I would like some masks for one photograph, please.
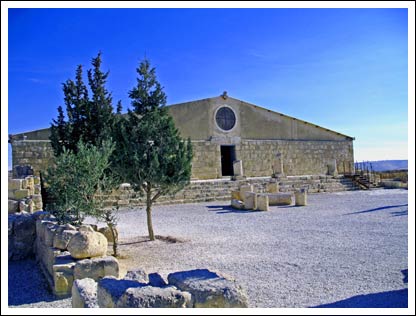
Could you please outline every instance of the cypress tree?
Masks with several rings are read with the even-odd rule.
[[[100,68],[102,63],[101,58],[101,53],[98,53],[97,57],[92,59],[92,63],[93,69],[88,70],[88,82],[91,94],[90,98],[88,89],[83,80],[83,70],[81,65],[77,66],[75,80],[68,79],[63,85],[64,100],[68,121],[65,121],[62,107],[58,108],[58,118],[51,123],[51,142],[56,156],[63,152],[63,147],[76,153],[77,151],[77,145],[80,140],[86,144],[99,145],[105,140],[110,139],[115,121],[112,104],[112,98],[105,86],[109,72],[103,73]],[[121,110],[121,103],[118,105]]]
[[[155,68],[151,68],[148,60],[144,60],[137,69],[138,76],[137,85],[130,91],[129,96],[132,100],[133,110],[129,110],[128,115],[121,125],[117,145],[117,164],[120,174],[125,181],[130,183],[135,191],[141,191],[146,196],[146,208],[149,239],[155,240],[152,222],[152,205],[162,195],[176,192],[189,183],[191,172],[192,149],[190,140],[186,141],[181,138],[172,118],[165,107],[166,103],[166,96],[156,77]]]

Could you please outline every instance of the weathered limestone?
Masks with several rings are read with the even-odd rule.
[[[149,276],[145,270],[143,269],[134,269],[136,270],[131,270],[127,271],[127,272],[123,279],[126,280],[130,280],[135,281],[146,284],[147,283],[149,282]]]
[[[43,205],[42,202],[42,198],[40,194],[40,190],[35,190],[35,178],[37,183],[39,181],[39,177],[29,176],[23,179],[8,179],[8,194],[9,204],[8,211],[9,213],[22,212],[27,212],[31,213],[38,210],[42,209]]]
[[[236,209],[240,209],[240,210],[245,208],[245,206],[243,202],[239,200],[233,199],[231,201],[231,207],[235,208]]]
[[[130,288],[140,287],[147,286],[142,283],[132,280],[119,280],[114,277],[105,277],[98,282],[97,293],[97,298],[98,304],[100,308],[113,308],[117,307],[118,300],[122,297],[126,290]]]
[[[107,240],[104,235],[98,232],[82,231],[74,235],[71,239],[68,244],[68,250],[73,258],[80,259],[95,257],[105,256],[107,251],[108,244]]]
[[[8,189],[9,191],[20,190],[22,189],[22,179],[9,179],[8,182]]]
[[[306,190],[302,190],[295,192],[295,205],[298,206],[306,206],[307,204],[307,194]]]
[[[291,205],[292,203],[292,194],[290,193],[270,193],[268,194],[269,204],[270,206],[277,205]]]
[[[245,209],[250,210],[256,210],[257,208],[257,194],[253,192],[245,192],[244,195],[244,205]]]
[[[106,226],[98,229],[98,232],[102,233],[106,238],[108,242],[114,243],[112,242],[114,242],[113,238],[114,239],[110,228],[107,226]],[[115,236],[117,240],[118,237],[118,232],[116,228],[112,228],[114,229]]]
[[[257,194],[257,210],[262,211],[269,211],[269,201],[268,194]]]
[[[22,189],[14,191],[14,193],[12,197],[16,199],[17,200],[24,199],[22,198],[27,198],[30,194],[30,193],[29,189]]]
[[[73,229],[67,229],[66,226],[64,230],[57,230],[53,240],[53,247],[63,250],[67,250],[68,244],[70,240],[77,232],[75,228]]]
[[[243,165],[241,160],[235,160],[233,163],[233,171],[235,176],[241,176],[245,175],[243,173]]]
[[[240,196],[242,201],[245,202],[245,192],[253,192],[253,185],[252,185],[246,184],[248,185],[242,185],[240,188]]]
[[[119,277],[119,264],[117,259],[111,256],[105,257],[98,257],[90,259],[85,259],[77,261],[74,267],[74,275],[75,279],[91,278],[97,281],[98,280],[106,276],[110,276]]]
[[[31,215],[26,213],[8,215],[8,256],[9,260],[21,260],[29,256],[33,256],[33,247],[35,238],[36,228],[35,222]]]
[[[327,164],[327,168],[328,168],[327,174],[332,176],[336,176],[338,175],[337,164],[336,160],[334,160],[336,159],[332,160]]]
[[[241,198],[240,191],[234,190],[232,190],[231,193],[231,200],[235,199],[236,200],[241,200]]]
[[[157,287],[163,287],[168,285],[165,281],[160,274],[156,273],[151,273],[148,275],[149,281],[149,285]]]
[[[72,288],[72,308],[98,308],[97,291],[97,282],[90,278],[86,278],[79,280],[74,280]]]
[[[267,183],[266,186],[266,192],[269,193],[278,193],[279,191],[279,184],[276,180],[276,182]]]
[[[9,198],[8,203],[8,213],[11,214],[16,213],[19,209],[19,202],[14,200],[10,200]]]
[[[275,177],[284,175],[283,168],[283,161],[281,153],[276,153],[274,157],[272,169],[273,169],[272,175],[275,176]]]
[[[196,270],[185,271],[172,273],[168,275],[169,284],[176,286],[179,290],[191,293],[193,301],[193,307],[200,308],[223,307],[248,307],[248,300],[245,292],[235,281],[205,269],[198,269]]]
[[[146,286],[131,288],[127,289],[117,302],[116,307],[121,308],[181,308],[192,307],[192,297],[190,293],[181,291],[172,286],[162,287]]]

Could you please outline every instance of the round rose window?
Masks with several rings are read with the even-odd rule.
[[[228,107],[222,107],[217,111],[216,116],[216,122],[219,127],[223,130],[227,131],[232,129],[235,125],[236,121],[236,118],[234,113],[233,110]]]

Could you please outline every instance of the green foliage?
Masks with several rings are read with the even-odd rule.
[[[55,167],[49,169],[48,172],[47,182],[49,187],[48,191],[52,196],[54,203],[53,207],[55,215],[60,222],[70,222],[76,224],[81,224],[86,215],[97,216],[102,208],[102,199],[100,193],[104,191],[110,191],[115,185],[116,181],[109,171],[109,158],[114,149],[114,145],[110,142],[104,142],[101,147],[85,144],[81,141],[77,144],[78,151],[75,153],[64,148],[62,154],[57,157],[55,163]]]
[[[150,239],[155,240],[151,220],[151,209],[152,205],[160,195],[177,191],[189,183],[191,172],[192,148],[190,140],[184,142],[175,126],[172,118],[168,113],[165,107],[166,101],[166,96],[156,78],[155,69],[150,67],[149,61],[144,60],[137,69],[139,77],[137,86],[129,92],[134,111],[129,111],[127,119],[121,119],[118,123],[116,139],[117,146],[115,159],[118,172],[125,181],[130,183],[135,191],[143,191],[146,196],[148,226]]]
[[[51,123],[51,144],[53,148],[55,157],[63,153],[63,148],[76,152],[78,142],[81,141],[88,144],[98,145],[104,140],[108,140],[111,136],[113,127],[115,120],[115,114],[113,113],[112,98],[105,86],[109,72],[105,73],[101,71],[101,52],[96,57],[92,59],[92,63],[93,69],[88,70],[88,82],[91,92],[91,99],[89,96],[88,89],[83,80],[83,70],[81,64],[77,68],[75,81],[69,79],[63,84],[64,100],[66,111],[67,120],[66,122],[62,107],[58,107],[58,118]],[[119,102],[117,110],[121,110],[121,105]]]

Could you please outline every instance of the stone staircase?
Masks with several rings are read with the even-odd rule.
[[[219,200],[230,200],[230,195],[232,190],[238,190],[241,185],[248,184],[253,184],[255,192],[264,193],[266,190],[266,184],[277,181],[279,184],[280,192],[293,192],[299,189],[306,189],[310,193],[347,191],[360,189],[351,179],[343,176],[317,176],[290,176],[277,179],[269,177],[248,178],[243,180],[232,181],[228,179],[200,180],[193,181],[184,189],[174,194],[162,196],[154,203],[160,205],[174,204],[204,202]],[[114,202],[124,206],[131,205],[144,205],[145,198],[129,189],[125,189],[120,195],[118,203],[115,199]]]

